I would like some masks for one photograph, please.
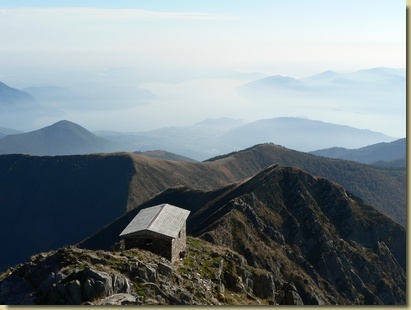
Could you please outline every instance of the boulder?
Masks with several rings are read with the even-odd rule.
[[[159,262],[158,265],[158,273],[166,277],[170,278],[172,276],[173,272],[173,268],[170,266],[162,262]]]
[[[297,292],[293,291],[287,291],[285,294],[285,304],[288,305],[304,305],[304,304],[300,296]]]
[[[288,282],[283,285],[283,287],[284,295],[282,299],[281,297],[280,304],[285,305],[304,305],[304,304],[300,295],[298,294],[296,286],[292,282]]]
[[[96,298],[113,295],[113,284],[112,286],[113,281],[110,275],[104,272],[99,271],[86,267],[82,272],[80,278],[84,280],[83,289],[83,297],[84,301],[90,301]]]
[[[130,294],[131,292],[132,285],[129,280],[125,277],[122,275],[118,274],[113,276],[113,283],[112,285],[114,294],[115,293],[121,293]]]
[[[273,275],[269,273],[263,273],[261,274],[253,273],[252,277],[253,287],[253,292],[255,296],[266,299],[275,299],[275,293],[276,289]]]
[[[127,293],[118,293],[120,294],[115,294],[105,298],[96,303],[96,305],[109,305],[113,306],[128,305],[132,305],[141,304],[141,297],[137,296],[137,297]]]

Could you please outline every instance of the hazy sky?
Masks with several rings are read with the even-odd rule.
[[[114,93],[130,87],[147,89],[155,95],[156,99],[123,103],[122,96],[116,103],[100,105],[91,99],[83,109],[74,103],[63,116],[90,129],[140,130],[167,125],[187,125],[208,117],[229,117],[242,118],[248,121],[263,117],[267,118],[287,115],[316,118],[302,111],[270,110],[253,114],[251,104],[236,94],[235,87],[265,75],[285,75],[300,78],[328,70],[347,72],[375,67],[405,68],[406,52],[405,2],[397,0],[303,0],[291,1],[269,0],[216,0],[198,1],[188,0],[72,1],[34,1],[0,1],[0,81],[17,88],[40,86],[54,86],[65,87],[85,98],[93,93],[107,92],[111,86]],[[347,117],[325,116],[322,110],[317,119],[355,126]],[[44,117],[33,122],[33,126],[50,124],[56,117]],[[362,127],[378,130],[375,118]],[[405,124],[397,132],[405,130]]]

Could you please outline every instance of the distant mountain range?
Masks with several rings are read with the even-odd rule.
[[[18,134],[23,132],[13,129],[12,129],[0,127],[0,139],[8,135],[14,134]]]
[[[1,82],[0,83],[0,111],[5,111],[13,109],[20,109],[23,107],[37,106],[38,104],[37,100],[32,96],[28,93],[11,87]]]
[[[82,154],[106,152],[115,149],[115,143],[100,137],[96,136],[77,124],[67,121],[61,121],[52,125],[32,132],[9,135],[0,139],[0,154],[19,154],[42,155],[63,155]]]
[[[333,71],[328,71],[305,78],[296,78],[277,75],[268,77],[243,84],[237,90],[241,96],[256,103],[260,106],[269,109],[275,108],[281,113],[285,112],[289,115],[294,111],[310,118],[315,118],[322,113],[334,118],[336,123],[340,123],[345,119],[350,119],[355,123],[354,127],[359,127],[363,123],[381,122],[386,129],[394,126],[404,134],[397,137],[400,138],[405,136],[406,130],[406,77],[406,69],[374,68],[346,73],[340,73]],[[356,148],[360,146],[350,147],[344,146],[348,148]]]
[[[246,84],[239,88],[240,93],[247,95],[262,93],[270,93],[274,94],[279,91],[290,92],[288,91],[309,93],[317,97],[331,94],[347,96],[358,96],[366,92],[369,94],[370,90],[374,90],[378,93],[385,92],[392,94],[401,91],[405,96],[406,69],[378,68],[372,68],[349,73],[340,73],[330,70],[308,77],[299,79],[278,75],[263,78]]]
[[[386,166],[400,166],[405,167],[406,163],[406,139],[404,138],[388,143],[380,143],[371,145],[357,149],[349,149],[337,147],[310,152],[315,155],[332,158],[350,160],[362,163]]]
[[[144,152],[156,150],[161,150],[176,154],[199,161],[230,152],[240,150],[256,144],[270,142],[301,151],[313,151],[324,148],[333,147],[339,147],[356,148],[382,142],[389,142],[396,139],[386,135],[368,130],[363,130],[345,126],[299,118],[284,117],[245,123],[243,121],[224,118],[204,121],[192,126],[164,128],[145,132],[132,133],[98,132],[99,137],[76,124],[68,121],[61,121],[47,127],[32,132],[12,135],[0,139],[0,154],[62,155],[123,151],[133,151]]]
[[[401,225],[405,226],[406,212],[406,169],[385,169],[347,161],[323,158],[291,150],[271,144],[264,144],[202,163],[165,160],[131,153],[83,155],[43,157],[22,155],[0,155],[0,200],[2,204],[2,217],[0,217],[0,252],[8,254],[0,259],[0,270],[24,260],[30,255],[80,241],[125,213],[163,191],[175,186],[185,186],[195,190],[212,190],[231,183],[241,181],[252,176],[268,165],[277,164],[301,168],[313,175],[326,177],[339,184]],[[7,241],[13,235],[13,243]]]
[[[219,142],[224,145],[231,145],[233,149],[241,149],[257,143],[271,142],[277,144],[300,151],[311,151],[315,149],[324,148],[318,146],[334,145],[355,148],[383,141],[392,141],[394,139],[383,134],[367,130],[363,130],[341,125],[337,125],[324,122],[292,117],[282,117],[278,118],[270,119],[256,121],[233,129],[220,137]]]
[[[62,112],[54,106],[45,104],[27,92],[11,87],[1,82],[0,83],[0,123],[2,127],[13,128],[13,126],[30,124],[34,124],[38,119],[46,117],[51,117],[54,119],[62,116]],[[4,135],[0,134],[0,138]]]

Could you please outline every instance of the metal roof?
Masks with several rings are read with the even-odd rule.
[[[153,232],[173,238],[177,237],[179,233],[190,213],[190,211],[168,204],[161,204],[141,210],[133,219],[123,231],[120,235],[121,237],[128,236],[137,235],[145,231]]]

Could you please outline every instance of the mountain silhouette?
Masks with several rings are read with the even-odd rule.
[[[28,93],[11,87],[1,82],[0,83],[0,109],[4,110],[15,109],[27,106],[39,105],[35,98]]]
[[[103,138],[98,137],[79,125],[69,121],[63,120],[52,125],[32,132],[9,135],[0,140],[0,154],[19,154],[42,155],[62,155],[81,154],[96,153],[113,150],[115,143],[109,141]]]
[[[392,141],[395,139],[381,133],[340,125],[306,119],[290,117],[282,117],[278,118],[260,120],[246,124],[231,130],[223,134],[219,139],[219,143],[229,145],[233,148],[241,149],[260,143],[270,142],[300,151],[313,151],[317,149],[326,148],[321,146],[331,145],[342,147],[349,147],[354,148],[384,141]]]
[[[384,162],[388,163],[393,161],[405,159],[406,155],[406,139],[404,138],[392,142],[386,143],[380,143],[371,145],[357,149],[349,149],[336,147],[327,149],[319,150],[311,152],[312,154],[325,157],[342,159],[355,161],[361,163],[372,164],[376,162]]]

